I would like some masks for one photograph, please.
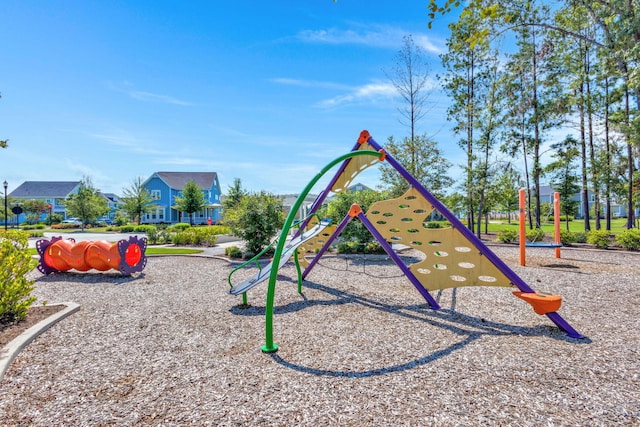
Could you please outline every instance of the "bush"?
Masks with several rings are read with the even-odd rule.
[[[588,237],[587,232],[583,231],[579,231],[581,232],[574,232],[576,243],[587,243]]]
[[[135,227],[132,225],[122,225],[124,226],[120,226],[119,231],[125,233],[129,232],[133,232]]]
[[[35,268],[37,263],[31,256],[28,249],[28,234],[20,231],[9,231],[0,236],[0,323],[24,320],[31,305],[37,300],[32,294],[34,280],[26,280],[26,274]]]
[[[526,238],[528,242],[538,242],[543,240],[545,236],[545,232],[541,229],[537,228],[533,229],[531,229],[526,231]]]
[[[597,248],[604,249],[608,248],[611,242],[610,238],[611,236],[610,232],[606,230],[594,230],[589,232],[587,238],[587,242],[596,246]]]
[[[370,242],[365,245],[364,248],[364,253],[369,254],[385,254],[386,252],[379,242],[375,241],[374,242]]]
[[[178,245],[212,246],[216,244],[218,238],[215,232],[215,230],[209,227],[190,227],[182,231],[174,234],[171,239],[173,244]]]
[[[180,232],[185,230],[192,227],[191,226],[189,223],[175,223],[171,228],[172,231]]]
[[[136,226],[135,226],[133,231],[136,232],[143,233],[147,233],[151,231],[155,231],[156,229],[157,228],[153,225],[138,225]]]
[[[560,233],[560,238],[562,245],[567,246],[569,246],[573,244],[573,243],[577,243],[578,236],[577,235],[578,233],[565,230],[561,230]]]
[[[498,231],[497,236],[498,240],[503,243],[515,243],[519,238],[519,233],[515,230],[502,230]]]
[[[236,246],[230,246],[225,248],[225,255],[231,258],[242,258],[243,254],[241,250]]]
[[[560,215],[560,222],[567,222],[567,216],[565,215]],[[568,217],[568,221],[570,222],[574,220],[574,216],[570,215]]]
[[[628,229],[617,234],[615,238],[617,244],[624,248],[628,250],[640,250],[640,229]]]
[[[341,254],[347,254],[362,253],[362,245],[357,241],[350,241],[352,242],[347,242],[339,243],[337,246],[337,252]]]

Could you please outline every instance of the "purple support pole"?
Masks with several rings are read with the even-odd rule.
[[[418,291],[425,299],[431,308],[437,310],[441,308],[435,300],[422,285],[419,281],[407,266],[391,247],[368,219],[362,211],[358,216],[358,217],[372,234],[378,241],[387,253],[403,272]]]
[[[346,215],[338,226],[334,232],[325,243],[304,271],[302,275],[303,281],[321,257],[328,249],[333,241],[338,237],[346,226],[353,218],[352,216]]]
[[[480,254],[487,257],[520,291],[528,293],[535,293],[535,291],[512,270],[463,224],[451,211],[426,189],[401,165],[388,153],[386,153],[386,161],[404,177],[434,208],[450,222],[454,228],[461,232],[465,238],[479,250]],[[579,333],[568,324],[557,312],[546,314],[560,329],[564,331],[572,338],[585,338]],[[375,150],[382,150],[382,147],[370,136],[367,141]]]

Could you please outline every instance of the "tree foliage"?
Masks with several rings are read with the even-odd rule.
[[[319,214],[323,217],[331,218],[333,224],[339,224],[345,217],[354,203],[357,203],[365,213],[373,203],[389,198],[388,192],[380,192],[372,190],[363,190],[361,191],[347,191],[336,194],[336,195]],[[340,235],[340,239],[347,242],[356,242],[362,246],[374,240],[368,229],[358,219],[354,219],[348,224]]]
[[[85,225],[94,221],[99,217],[109,213],[108,201],[101,195],[99,190],[93,186],[90,177],[85,177],[81,180],[77,193],[72,194],[65,200],[64,204],[68,215],[79,218],[82,222],[82,229],[84,230]]]
[[[396,159],[412,176],[433,194],[437,197],[443,197],[447,190],[455,181],[448,175],[451,165],[444,157],[436,142],[425,135],[412,138],[405,137],[399,143],[392,137],[388,137],[388,141],[383,148]],[[404,177],[397,172],[394,168],[386,163],[382,163],[380,167],[381,175],[381,181],[388,191],[391,197],[399,197],[409,189],[409,184]]]
[[[194,181],[188,181],[182,191],[182,197],[176,196],[175,199],[175,204],[174,208],[180,211],[187,213],[189,216],[189,221],[192,226],[193,224],[193,214],[202,210],[207,204],[203,191]]]
[[[225,209],[224,213],[225,223],[230,226],[232,233],[246,242],[246,249],[249,255],[253,255],[257,254],[270,244],[272,240],[284,223],[284,218],[282,200],[270,193],[263,191],[257,193],[244,194],[232,207]]]
[[[123,189],[123,195],[121,199],[122,203],[122,210],[127,213],[139,226],[143,215],[151,210],[155,207],[153,199],[149,190],[143,185],[144,181],[142,177],[135,178],[130,187]]]
[[[37,299],[30,294],[33,290],[33,280],[27,280],[26,275],[35,268],[37,262],[31,257],[28,247],[28,233],[17,231],[9,231],[0,235],[0,324],[4,324],[22,320],[26,317],[28,309]]]

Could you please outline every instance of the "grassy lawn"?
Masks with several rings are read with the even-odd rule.
[[[489,232],[494,233],[503,230],[512,230],[519,231],[519,221],[513,221],[509,224],[506,220],[498,222],[489,222]],[[626,218],[617,218],[611,220],[611,232],[614,233],[626,230]],[[584,231],[584,220],[574,220],[569,222],[569,231],[576,232]],[[553,222],[542,223],[542,228],[546,233],[553,234],[554,225]],[[560,222],[561,230],[566,230],[566,222]],[[590,221],[591,230],[595,230],[595,220]],[[601,220],[601,225],[604,229],[605,224],[605,220]],[[526,223],[527,229],[529,228],[528,222]]]
[[[145,254],[148,255],[173,255],[196,254],[204,252],[200,249],[179,248],[161,247],[147,247]],[[37,248],[29,248],[29,255],[38,255]]]

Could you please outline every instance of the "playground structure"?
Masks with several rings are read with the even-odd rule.
[[[48,274],[65,271],[72,269],[83,272],[93,269],[104,271],[115,269],[127,276],[143,270],[146,265],[147,259],[145,253],[147,242],[146,238],[140,238],[133,236],[128,239],[123,239],[114,243],[103,241],[81,241],[76,243],[74,239],[62,239],[62,237],[54,237],[50,240],[44,239],[36,241],[36,247],[41,259],[37,269],[44,274]]]
[[[526,221],[525,217],[526,203],[525,189],[521,189],[519,192],[519,230],[520,266],[526,266],[526,247],[532,247],[555,248],[555,258],[561,258],[561,247],[562,247],[560,235],[560,197],[558,192],[554,192],[553,206],[554,220],[554,238],[553,242],[526,242]]]
[[[361,221],[432,309],[441,309],[429,291],[466,286],[492,286],[515,287],[514,295],[529,303],[537,314],[545,315],[571,338],[584,338],[557,313],[562,301],[560,296],[536,292],[487,247],[451,212],[375,141],[365,129],[361,134],[351,152],[337,158],[320,171],[303,190],[289,212],[277,242],[272,262],[253,276],[234,286],[231,279],[237,268],[229,274],[230,294],[243,294],[243,300],[246,305],[246,290],[269,278],[266,306],[265,331],[266,339],[261,351],[268,353],[277,351],[278,347],[273,340],[273,316],[277,270],[294,254],[298,275],[298,288],[301,293],[302,282],[350,221],[357,217]],[[307,195],[320,178],[336,165],[342,163],[336,174],[312,204],[309,212],[316,213],[329,194],[345,191],[360,172],[381,161],[386,161],[410,183],[410,189],[399,198],[381,201],[373,204],[366,213],[355,203],[339,225],[323,225],[313,224],[313,215],[301,222],[293,239],[287,244],[287,238],[294,223],[294,218]],[[424,259],[408,266],[396,253],[389,242],[403,244],[423,253]],[[434,210],[452,224],[450,228],[428,229],[424,224]],[[244,265],[257,261],[257,256]],[[305,267],[303,272],[300,263]]]

